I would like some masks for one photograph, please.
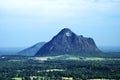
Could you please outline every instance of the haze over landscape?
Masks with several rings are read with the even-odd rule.
[[[119,47],[120,45],[120,22],[119,24],[120,18],[120,9],[119,11],[120,5],[120,1],[118,0],[68,0],[20,0],[0,0],[0,37],[1,35],[0,43],[0,47],[27,47],[43,41],[48,41],[63,28],[69,28],[78,34],[83,35],[87,37],[92,37],[95,41],[98,46],[115,46]]]

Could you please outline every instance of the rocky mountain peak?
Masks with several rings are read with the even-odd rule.
[[[92,53],[96,52],[100,52],[100,51],[97,47],[93,39],[92,38],[88,38],[81,36],[83,35],[78,36],[73,32],[69,29],[67,28],[62,29],[56,36],[55,36],[47,43],[42,47],[41,48],[36,54],[36,56],[41,56],[50,55],[54,55],[69,54],[84,53],[89,53],[93,52]]]
[[[72,32],[69,28],[65,28],[61,30],[60,33]]]
[[[71,34],[75,34],[68,28],[65,28],[61,30],[58,34],[58,35],[67,36],[68,37],[73,35]]]

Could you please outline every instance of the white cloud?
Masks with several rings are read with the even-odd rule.
[[[119,0],[0,0],[0,11],[3,11],[7,13],[18,15],[32,15],[49,16],[60,16],[58,17],[64,16],[62,17],[69,16],[80,15],[82,16],[88,13],[93,11],[98,12],[96,11],[100,12],[104,12],[102,13],[108,12],[114,10],[116,6],[120,5],[120,4]]]

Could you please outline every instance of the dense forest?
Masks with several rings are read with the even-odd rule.
[[[35,60],[34,57],[26,57],[8,56],[4,56],[6,57],[1,56],[0,59],[0,80],[77,80],[84,79],[82,80],[91,79],[120,79],[120,62],[119,58],[114,59],[98,60],[82,60],[84,59],[78,60],[48,60],[50,59],[43,61],[39,60]]]

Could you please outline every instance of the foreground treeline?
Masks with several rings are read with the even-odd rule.
[[[63,80],[61,79],[66,80],[63,78],[70,78],[74,80],[85,79],[103,79],[120,79],[120,60],[111,60],[113,59],[107,60],[96,60],[92,61],[76,60],[56,60],[40,61],[34,60],[27,57],[5,57],[7,58],[4,57],[0,58],[0,80],[15,80],[15,78],[21,78],[23,80],[31,80],[31,77],[34,80]]]

